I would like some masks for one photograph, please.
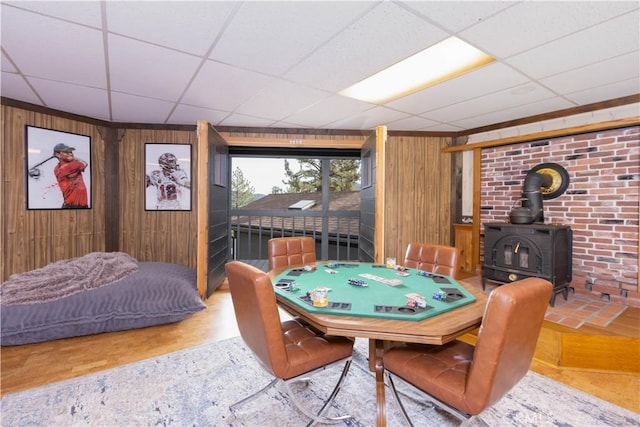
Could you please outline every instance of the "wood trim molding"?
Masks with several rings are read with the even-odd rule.
[[[472,210],[473,214],[472,229],[472,262],[477,272],[481,269],[480,262],[480,244],[481,230],[480,226],[481,214],[481,175],[482,153],[481,148],[476,148],[473,152],[473,205]]]
[[[507,121],[501,122],[466,130],[460,131],[458,135],[470,135],[507,128],[521,126],[527,124],[546,121],[595,111],[627,105],[640,102],[640,94],[635,94],[593,103],[535,115]]]
[[[513,144],[525,142],[586,133],[633,126],[640,125],[640,116],[610,121],[597,123],[573,127],[559,129],[530,134],[504,138],[444,148],[442,150],[443,153],[450,153],[471,150],[478,148],[485,148]]]
[[[385,189],[386,171],[385,173],[386,157],[387,127],[382,125],[376,127],[376,140],[375,144],[376,172],[375,205],[375,225],[374,240],[375,254],[374,261],[378,263],[382,263],[386,256],[385,247],[385,238],[386,233],[385,228]]]
[[[197,122],[197,152],[196,181],[197,239],[196,270],[197,291],[204,300],[206,298],[207,284],[207,266],[208,256],[207,252],[208,238],[208,193],[209,177],[208,164],[209,156],[208,131],[209,123],[203,119]]]
[[[225,134],[224,137],[230,146],[282,148],[290,148],[294,149],[305,148],[319,148],[342,149],[360,149],[367,137],[363,137],[356,139],[327,139],[305,138],[303,134],[298,137],[288,138],[263,136],[259,137],[250,137],[230,136]]]

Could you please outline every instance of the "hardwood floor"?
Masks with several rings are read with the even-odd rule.
[[[208,308],[179,323],[136,330],[94,335],[12,347],[0,348],[1,370],[0,395],[11,393],[157,356],[163,354],[240,335],[238,334],[229,291],[223,287],[215,292],[207,301]],[[540,361],[533,361],[532,370],[574,387],[640,414],[640,375],[632,373],[559,368]],[[615,334],[616,328],[638,330],[639,309],[628,309],[622,316],[607,328],[608,333]],[[556,328],[553,324],[545,321],[545,328]]]

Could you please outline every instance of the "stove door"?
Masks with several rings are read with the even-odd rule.
[[[542,273],[542,251],[538,244],[532,240],[524,236],[515,234],[508,234],[498,239],[495,243],[491,252],[491,265],[509,270],[517,270],[523,272]]]

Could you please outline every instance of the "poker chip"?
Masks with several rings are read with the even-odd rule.
[[[432,298],[436,300],[441,301],[445,300],[447,297],[447,293],[443,291],[437,291],[432,294]]]
[[[418,295],[414,295],[416,296],[409,297],[407,301],[406,305],[411,308],[425,308],[427,305],[426,300],[422,297]]]
[[[349,284],[355,286],[363,287],[367,287],[368,285],[365,281],[360,279],[354,278],[349,278],[348,281]]]

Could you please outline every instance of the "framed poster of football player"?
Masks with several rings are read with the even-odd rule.
[[[185,144],[151,143],[145,143],[145,211],[191,211],[191,145]]]
[[[27,125],[25,129],[26,153],[26,206],[28,210],[43,209],[91,209],[91,137]]]

